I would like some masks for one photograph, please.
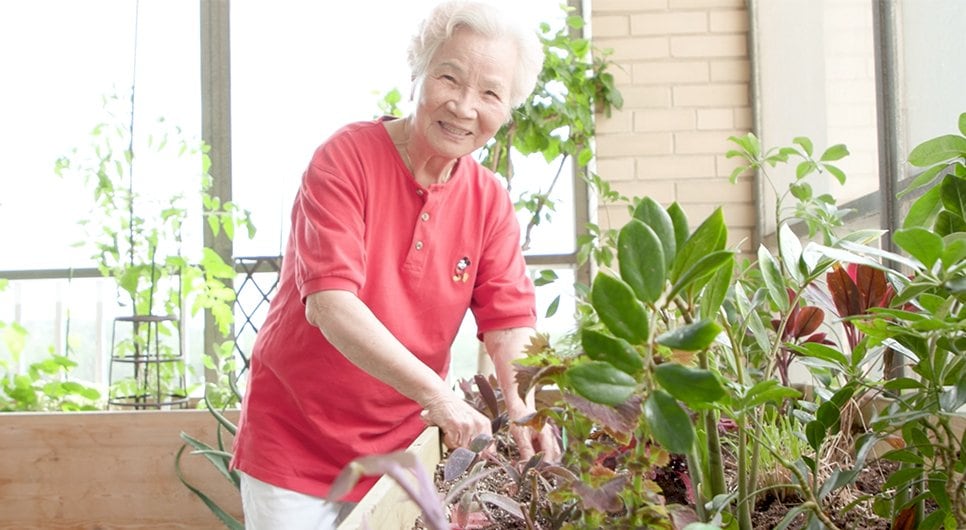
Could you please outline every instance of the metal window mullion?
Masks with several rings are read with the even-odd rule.
[[[232,200],[231,164],[230,47],[229,0],[200,0],[200,45],[202,138],[210,147],[209,155],[211,160],[210,173],[212,177],[211,195],[220,198],[222,203]],[[204,245],[216,251],[226,263],[232,263],[233,248],[232,243],[224,234],[214,237],[208,229],[206,220],[202,218],[202,225]],[[207,356],[216,357],[215,344],[223,340],[211,312],[206,309],[204,331],[204,351]],[[205,369],[205,381],[213,381],[217,374]]]

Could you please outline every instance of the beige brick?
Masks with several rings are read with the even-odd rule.
[[[734,116],[734,128],[740,130],[749,130],[753,129],[753,125],[754,115],[751,107],[733,108]]]
[[[671,133],[640,133],[638,134],[626,134],[600,135],[596,136],[597,153],[599,157],[612,157],[672,154],[673,141]]]
[[[670,36],[670,55],[676,57],[747,57],[747,37],[743,35],[712,35],[690,36]]]
[[[754,199],[752,179],[748,178],[740,179],[733,185],[725,178],[716,178],[712,179],[697,179],[675,182],[677,197],[687,197],[688,202],[717,204],[734,203],[752,203]]]
[[[642,180],[646,179],[707,178],[716,176],[716,162],[714,156],[706,155],[677,155],[673,156],[650,156],[637,158],[636,163],[637,178]]]
[[[751,228],[755,226],[755,210],[754,206],[750,204],[728,203],[723,204],[697,203],[691,201],[687,198],[679,197],[678,201],[686,213],[690,223],[695,227],[705,220],[717,207],[721,207],[725,222],[731,232],[733,228]]]
[[[674,133],[674,152],[677,154],[717,154],[726,152],[730,147],[728,142],[726,141],[727,137],[738,133],[735,131],[715,131],[713,132],[678,132]]]
[[[731,60],[715,60],[710,62],[710,74],[712,82],[746,82],[750,80],[750,63],[747,59]]]
[[[610,37],[621,37],[630,35],[630,20],[628,16],[624,15],[606,15],[594,17],[592,21],[592,33],[595,38]]]
[[[749,16],[747,11],[743,10],[736,10],[732,11],[711,11],[709,14],[709,23],[711,32],[716,33],[743,33],[748,31],[749,27]]]
[[[620,88],[624,103],[623,109],[625,110],[644,108],[666,108],[671,106],[671,88],[660,86],[633,86],[625,88]]]
[[[610,118],[600,115],[596,119],[596,131],[599,134],[614,133],[623,133],[632,132],[634,128],[634,114],[630,112],[613,112]]]
[[[673,103],[674,107],[706,107],[749,106],[749,92],[747,84],[711,84],[696,86],[677,86],[672,88]]]
[[[675,186],[673,181],[636,181],[621,182],[619,186],[614,186],[624,195],[630,198],[636,198],[650,197],[662,204],[669,204],[675,200]]]
[[[597,158],[595,172],[605,180],[613,182],[625,180],[633,180],[635,177],[635,159],[628,157],[623,157],[619,158]]]
[[[708,15],[703,12],[669,12],[667,13],[657,13],[639,14],[630,16],[630,31],[632,35],[664,35],[705,33],[708,29]]]
[[[745,0],[669,0],[669,7],[672,9],[690,9],[713,8],[718,8],[722,7],[729,8],[739,8],[744,7]]]
[[[609,12],[613,11],[628,12],[632,12],[654,10],[662,10],[668,8],[667,0],[595,0],[592,4],[592,15],[601,12]]]
[[[608,205],[597,209],[597,218],[596,222],[602,231],[610,229],[618,230],[626,224],[631,219],[631,215],[625,207],[614,205]]]
[[[634,112],[633,131],[649,132],[691,130],[695,129],[695,111],[691,109],[650,109]]]
[[[633,84],[667,84],[690,83],[706,83],[709,79],[709,64],[705,61],[675,61],[673,62],[645,62],[633,64],[632,76]]]
[[[722,108],[720,109],[699,109],[697,112],[697,128],[701,130],[734,129],[734,110],[730,108]]]
[[[622,63],[617,61],[611,63],[607,70],[607,71],[613,75],[616,84],[623,91],[624,87],[635,83],[632,78],[632,73],[636,63],[626,62]]]
[[[613,54],[609,57],[616,62],[625,62],[669,57],[670,51],[668,37],[656,37],[618,38],[605,38],[595,39],[595,45],[602,49],[613,49]]]

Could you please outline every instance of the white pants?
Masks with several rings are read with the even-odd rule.
[[[246,530],[335,530],[336,526],[346,517],[356,503],[330,502],[324,499],[281,488],[261,481],[239,471],[241,482],[240,486]]]

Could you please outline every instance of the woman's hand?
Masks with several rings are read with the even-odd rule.
[[[544,453],[543,460],[547,462],[559,463],[561,456],[561,446],[554,426],[547,422],[539,432],[527,426],[510,423],[510,432],[516,443],[521,461],[529,460],[538,450]]]
[[[480,434],[493,434],[490,420],[451,392],[437,396],[426,402],[421,417],[427,424],[439,426],[443,432],[443,442],[450,450],[460,447],[467,447]]]

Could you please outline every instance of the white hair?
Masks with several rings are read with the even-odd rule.
[[[408,60],[414,80],[422,79],[433,56],[442,43],[451,37],[456,29],[463,27],[482,36],[493,39],[509,39],[516,47],[518,54],[517,68],[514,74],[509,100],[510,108],[515,108],[524,102],[533,90],[543,65],[544,57],[543,48],[535,30],[528,30],[493,5],[478,1],[460,0],[449,0],[436,6],[422,22],[412,39],[408,51]]]

